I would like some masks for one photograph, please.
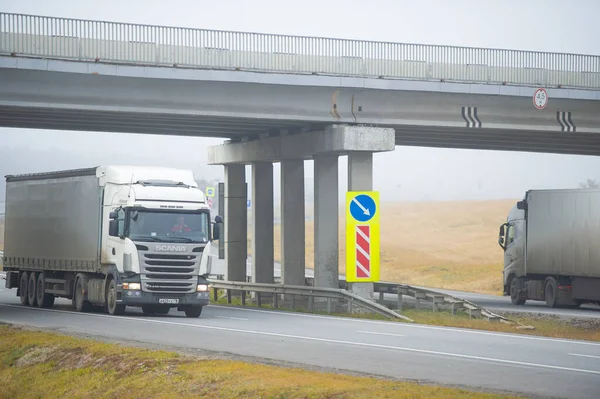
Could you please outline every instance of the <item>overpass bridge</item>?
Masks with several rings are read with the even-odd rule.
[[[315,285],[337,287],[338,265],[338,156],[349,155],[349,191],[372,190],[372,153],[392,150],[399,145],[600,155],[600,56],[380,42],[208,30],[0,13],[0,126],[51,129],[220,137],[229,141],[208,151],[212,163],[225,166],[225,246],[228,280],[245,279],[246,261],[246,214],[245,165],[253,165],[253,279],[260,282],[272,282],[273,248],[273,162],[282,162],[282,279],[289,284],[304,281],[304,159],[315,160]],[[535,104],[534,92],[543,87],[547,100]]]

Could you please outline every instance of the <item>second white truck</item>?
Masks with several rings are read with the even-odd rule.
[[[15,288],[23,306],[52,307],[56,297],[70,298],[77,311],[103,309],[113,316],[123,314],[126,306],[141,307],[145,314],[167,314],[172,307],[185,312],[186,317],[200,317],[204,305],[209,304],[210,243],[218,234],[221,218],[217,216],[212,229],[210,213],[204,193],[197,187],[192,171],[166,168],[122,166],[100,166],[95,168],[6,176],[5,233],[4,264],[7,288]]]

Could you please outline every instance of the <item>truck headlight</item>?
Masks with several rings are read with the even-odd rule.
[[[204,284],[198,284],[197,288],[197,292],[204,292],[208,291],[209,288],[208,285]]]
[[[125,282],[122,284],[122,288],[125,290],[140,290],[141,288],[141,284],[139,283],[129,283]]]

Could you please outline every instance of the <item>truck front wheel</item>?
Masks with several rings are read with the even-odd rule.
[[[191,318],[196,318],[200,316],[202,312],[202,306],[199,306],[195,307],[191,307],[187,308],[184,310],[186,317]]]
[[[521,290],[521,283],[519,279],[519,278],[513,276],[510,281],[510,292],[511,302],[515,305],[524,305],[526,301],[526,299],[522,297]]]
[[[106,295],[106,305],[109,315],[123,315],[125,312],[125,305],[117,303],[117,296],[116,281],[112,278],[111,278],[108,285]]]

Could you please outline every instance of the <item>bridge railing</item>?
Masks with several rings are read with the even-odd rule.
[[[61,18],[5,13],[0,13],[0,53],[38,57],[119,63],[289,73],[320,74],[343,76],[522,85],[575,87],[593,89],[600,89],[600,56],[512,50],[413,44],[223,31]]]

